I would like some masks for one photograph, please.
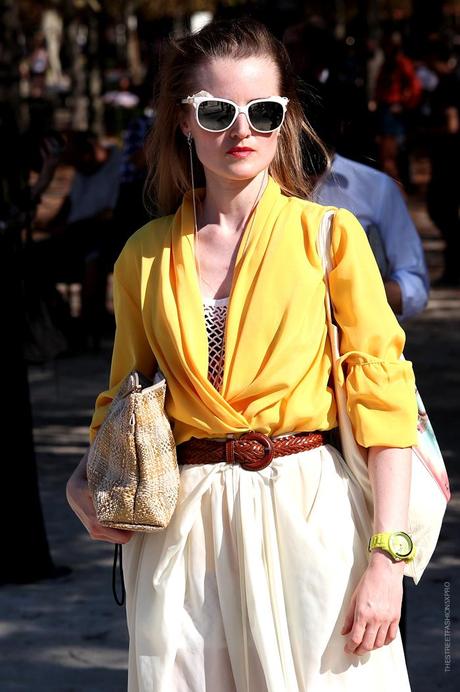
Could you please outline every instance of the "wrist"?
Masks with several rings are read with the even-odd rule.
[[[372,550],[369,561],[369,566],[399,574],[399,573],[403,574],[405,565],[405,561],[401,560],[397,560],[391,556],[391,554],[380,548],[376,548]]]

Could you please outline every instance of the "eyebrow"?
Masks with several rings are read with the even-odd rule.
[[[237,102],[233,100],[226,96],[217,96],[208,92],[204,90],[200,90],[202,91],[195,93],[190,96],[190,98],[196,97],[200,97],[214,99],[220,99],[230,101],[234,103]],[[267,95],[254,97],[248,100],[247,103],[258,100],[269,99],[276,95],[271,94]]]

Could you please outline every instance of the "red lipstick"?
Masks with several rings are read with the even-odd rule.
[[[243,158],[247,157],[250,153],[254,151],[252,148],[246,147],[231,147],[233,148],[229,149],[226,153],[233,156],[237,158]]]

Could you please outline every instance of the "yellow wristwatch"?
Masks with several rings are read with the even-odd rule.
[[[375,534],[370,538],[368,548],[369,553],[376,548],[382,549],[389,553],[396,561],[410,561],[414,558],[416,551],[415,547],[411,538],[408,534],[402,531],[395,532],[384,532]]]

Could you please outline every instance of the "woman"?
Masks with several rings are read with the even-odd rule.
[[[357,440],[369,450],[369,471],[375,495],[375,520],[368,519],[362,492],[349,475],[344,460],[324,434],[337,426],[334,396],[330,385],[331,353],[327,339],[324,278],[315,238],[325,207],[306,201],[310,188],[302,173],[300,146],[302,132],[315,144],[315,135],[303,119],[285,49],[255,20],[215,23],[174,43],[162,68],[155,132],[148,148],[151,188],[167,215],[146,225],[129,240],[116,263],[114,278],[117,326],[109,390],[99,395],[91,427],[92,441],[123,378],[133,367],[151,377],[158,366],[168,381],[167,412],[172,422],[181,468],[180,498],[169,527],[156,534],[133,534],[103,528],[97,523],[85,479],[86,454],[68,484],[68,499],[94,539],[124,543],[130,647],[129,690],[183,692],[209,690],[262,692],[377,689],[410,690],[398,627],[404,562],[394,561],[385,550],[366,551],[371,533],[406,529],[410,472],[408,448],[415,442],[416,410],[412,364],[398,361],[405,338],[387,302],[379,273],[362,228],[351,213],[337,209],[332,231],[333,270],[330,285],[347,373],[348,402]],[[255,472],[242,457],[242,437],[251,430],[260,434],[244,438],[263,452]],[[205,188],[194,190],[190,159]]]

